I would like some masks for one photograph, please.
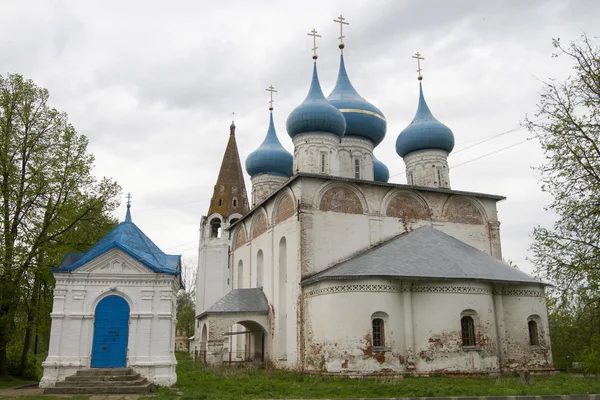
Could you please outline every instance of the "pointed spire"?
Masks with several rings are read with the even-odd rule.
[[[413,123],[415,120],[432,120],[437,121],[431,112],[424,98],[422,86],[422,81],[419,81],[419,99],[417,111],[413,119]]]
[[[131,205],[131,197],[132,199],[131,193],[128,193],[127,196],[127,205],[126,203],[127,208],[125,220],[125,222],[127,222],[131,223],[132,221],[130,209]]]
[[[313,69],[313,73],[309,90],[306,100],[323,100],[327,101],[322,91],[319,80],[317,70],[316,62],[314,62]]]
[[[235,125],[232,121],[230,128],[230,134],[228,143],[225,151],[209,208],[208,215],[217,213],[225,217],[237,213],[244,215],[248,210],[248,202],[247,195],[235,134]]]

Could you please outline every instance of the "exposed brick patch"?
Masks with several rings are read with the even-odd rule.
[[[426,207],[425,207],[417,200],[409,196],[397,195],[390,200],[387,207],[386,216],[395,217],[411,221],[424,220],[429,219],[429,213]]]
[[[329,211],[353,214],[363,214],[363,209],[359,198],[353,191],[345,187],[335,187],[328,190],[323,196],[320,203],[320,209],[323,211]]]
[[[234,250],[240,247],[247,242],[247,236],[244,228],[241,224],[237,229],[235,234],[234,237],[233,244],[233,248]]]
[[[480,225],[484,223],[484,219],[478,208],[470,201],[466,199],[455,199],[448,206],[445,213],[446,218],[451,222]]]
[[[295,208],[293,200],[290,195],[285,194],[281,200],[277,209],[275,217],[275,224],[283,221],[294,215],[295,211]]]
[[[259,236],[267,230],[268,226],[266,217],[264,213],[259,212],[255,214],[254,220],[252,224],[252,238],[255,238]]]

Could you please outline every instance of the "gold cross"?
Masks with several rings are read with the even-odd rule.
[[[345,18],[340,14],[339,18],[338,20],[334,20],[332,21],[340,24],[340,38],[339,36],[340,41],[340,45],[343,45],[343,38],[346,36],[343,36],[343,25],[349,25],[349,23],[347,22],[345,22]]]
[[[413,58],[417,59],[418,64],[418,68],[417,71],[419,75],[418,76],[418,80],[422,80],[423,78],[422,74],[421,73],[422,69],[421,68],[420,61],[424,59],[420,53],[418,51],[412,58]]]
[[[278,91],[271,85],[266,89],[265,90],[270,92],[270,99],[269,103],[270,105],[269,110],[273,111],[273,101],[274,103],[273,97],[273,93]]]
[[[318,56],[317,55],[316,51],[318,47],[316,45],[316,39],[317,37],[321,37],[321,35],[318,35],[316,30],[314,28],[311,32],[306,35],[313,36],[313,59],[315,59],[316,60]]]
[[[132,197],[130,193],[128,193],[126,197],[127,199],[127,207],[129,208],[131,204],[131,199]]]

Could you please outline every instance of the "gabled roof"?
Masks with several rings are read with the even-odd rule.
[[[123,221],[85,253],[73,254],[67,254],[58,266],[51,271],[57,273],[71,272],[110,250],[116,248],[121,250],[150,269],[154,272],[176,275],[180,273],[179,268],[181,255],[170,255],[166,254],[161,250],[132,222],[129,207],[128,207],[125,221]]]
[[[425,226],[408,233],[404,233],[353,258],[315,275],[301,282],[302,286],[325,280],[357,279],[375,277],[383,277],[421,279],[471,279],[475,280],[520,283],[543,284],[527,274],[505,263],[490,256],[484,252],[430,226]]]
[[[262,289],[258,288],[249,288],[247,289],[235,289],[231,291],[198,316],[199,318],[205,315],[213,314],[255,313],[262,314],[268,314],[268,303]]]

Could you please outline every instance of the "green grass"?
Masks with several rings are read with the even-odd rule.
[[[29,384],[35,383],[34,381],[28,380],[23,380],[21,379],[8,376],[2,377],[0,375],[0,389],[8,389],[12,388]]]
[[[233,399],[237,400],[263,398],[317,398],[414,397],[482,396],[554,395],[600,393],[600,379],[583,377],[571,374],[561,374],[554,376],[534,376],[532,385],[521,385],[518,377],[485,378],[423,377],[354,379],[341,377],[332,377],[303,375],[295,372],[270,369],[210,367],[193,363],[185,352],[178,355],[178,382],[176,387],[184,393],[183,399]],[[175,391],[162,387],[155,398],[160,399],[175,399]]]

